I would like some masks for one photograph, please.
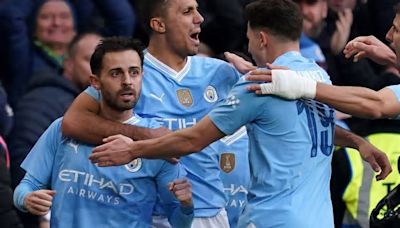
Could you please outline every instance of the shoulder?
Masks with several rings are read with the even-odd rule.
[[[193,67],[200,66],[207,68],[211,68],[223,70],[236,71],[234,67],[228,63],[222,60],[214,58],[209,57],[197,56],[192,56],[191,59],[192,65]]]

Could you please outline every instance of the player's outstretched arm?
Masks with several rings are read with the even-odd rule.
[[[95,147],[89,158],[93,163],[96,163],[100,166],[109,166],[120,165],[128,163],[134,159],[141,157],[146,158],[178,157],[199,151],[211,143],[225,136],[212,122],[209,117],[205,117],[198,123],[192,127],[180,130],[155,139],[132,142],[128,141],[120,135],[109,137],[105,139],[105,144]]]
[[[80,140],[84,142],[95,144],[100,144],[103,138],[113,135],[120,134],[125,135],[135,140],[147,139],[162,136],[170,131],[164,128],[152,129],[145,128],[129,125],[122,124],[118,122],[105,119],[96,114],[99,112],[99,103],[93,98],[84,92],[76,98],[67,111],[64,116],[62,124],[62,133],[66,136]]]
[[[317,82],[312,79],[297,75],[294,71],[286,70],[258,70],[252,72],[247,76],[248,80],[261,81],[271,82],[270,83],[256,84],[249,86],[248,89],[258,94],[276,95],[288,99],[298,99],[303,98],[310,99],[314,99],[327,104],[342,112],[358,117],[374,119],[379,118],[392,118],[400,115],[400,103],[391,89],[385,88],[379,91],[374,91],[370,89],[362,87],[336,86],[326,84]]]
[[[392,118],[398,116],[400,113],[400,104],[392,90],[388,88],[385,88],[379,91],[374,91],[370,89],[362,87],[333,86],[320,83],[318,83],[317,86],[315,99],[322,102],[330,105],[336,109],[345,113],[347,113],[357,117],[374,119],[381,118]]]
[[[334,145],[351,148],[358,150],[361,156],[364,160],[370,164],[374,171],[380,173],[376,177],[377,180],[382,180],[386,178],[390,174],[392,170],[389,160],[385,153],[381,151],[374,146],[363,138],[353,133],[338,126],[336,126],[335,131],[335,138]]]

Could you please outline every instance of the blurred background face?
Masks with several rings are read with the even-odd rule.
[[[326,18],[328,9],[326,0],[295,0],[295,1],[299,6],[304,18],[303,21],[303,31],[307,36],[312,37],[318,36],[318,34],[325,18]]]
[[[71,9],[67,3],[61,0],[49,0],[45,2],[39,10],[36,20],[36,26],[35,35],[38,40],[50,47],[54,45],[68,45],[71,41],[75,35],[74,19],[72,13]]]
[[[97,45],[100,41],[101,37],[94,34],[90,34],[83,37],[75,46],[72,51],[71,55],[65,61],[64,68],[65,66],[65,73],[73,82],[76,85],[82,90],[86,88],[90,83],[90,77],[91,73],[90,64],[90,59]]]
[[[354,9],[356,5],[357,1],[358,0],[328,0],[328,5],[330,9],[336,12],[338,12],[342,11],[347,8]]]

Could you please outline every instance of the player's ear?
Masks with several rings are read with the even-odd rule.
[[[150,20],[150,26],[152,29],[154,31],[158,33],[165,33],[166,29],[165,23],[164,22],[162,18],[160,17],[155,17]]]
[[[101,87],[100,84],[99,80],[97,76],[92,74],[91,76],[90,74],[90,82],[91,86],[95,88],[96,90],[100,90]]]
[[[259,41],[260,45],[260,48],[266,47],[268,45],[269,39],[269,34],[267,32],[263,31],[259,31],[258,36]]]

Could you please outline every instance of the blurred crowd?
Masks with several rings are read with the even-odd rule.
[[[25,173],[19,166],[42,133],[54,120],[63,115],[76,96],[89,85],[90,68],[89,63],[91,55],[102,37],[117,36],[130,36],[141,40],[146,45],[148,41],[145,28],[140,21],[142,0],[0,0],[0,182],[0,227],[38,227],[42,218],[14,210],[12,203],[12,189],[16,187]],[[302,54],[306,57],[314,60],[328,72],[334,85],[361,86],[377,90],[389,85],[400,84],[400,72],[395,65],[379,65],[367,59],[349,59],[344,56],[343,50],[347,42],[359,36],[372,35],[386,43],[386,32],[390,29],[395,13],[392,8],[400,0],[292,0],[298,4],[304,17],[303,26],[303,33],[300,44]],[[224,52],[231,52],[251,61],[247,48],[246,32],[247,24],[243,14],[244,8],[252,0],[198,0],[199,10],[204,18],[200,35],[200,55],[224,59]],[[357,194],[351,195],[348,188],[355,179],[354,154],[345,148],[337,148],[333,157],[331,187],[336,227],[341,227],[345,220],[361,217],[354,208],[362,196],[361,187],[354,190]],[[337,117],[338,121],[352,131],[367,138],[374,138],[374,144],[380,149],[390,154],[391,163],[396,165],[399,156],[400,128],[400,120],[366,120],[339,113]],[[394,171],[386,182],[381,182],[389,191],[400,182],[399,172],[393,167]],[[379,199],[377,196],[367,209],[367,216]],[[362,164],[361,169],[370,168]]]

